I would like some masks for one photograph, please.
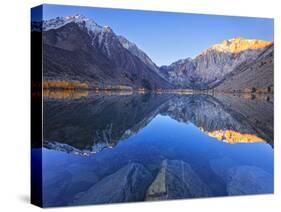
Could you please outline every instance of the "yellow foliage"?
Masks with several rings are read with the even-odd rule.
[[[43,96],[45,97],[57,99],[74,99],[82,97],[84,97],[88,96],[88,91],[86,90],[74,90],[66,89],[54,90],[44,89],[43,92]]]
[[[52,88],[65,89],[88,89],[88,85],[87,83],[83,83],[79,81],[75,81],[57,80],[44,80],[43,83],[43,88],[46,89]]]
[[[261,142],[265,141],[261,138],[253,134],[243,134],[239,132],[237,132],[233,130],[215,130],[217,131],[209,132],[208,134],[209,136],[217,138],[219,140],[221,140],[231,144],[238,143],[245,143],[257,142]]]

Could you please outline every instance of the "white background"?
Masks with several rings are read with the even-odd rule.
[[[0,43],[1,64],[0,73],[0,99],[1,97],[0,111],[0,211],[35,211],[41,210],[37,207],[29,204],[30,174],[29,175],[30,151],[30,83],[30,36],[30,8],[43,3],[66,4],[119,8],[144,9],[150,10],[191,12],[196,13],[268,17],[275,17],[275,71],[275,139],[274,143],[275,161],[275,195],[266,195],[188,200],[172,201],[149,203],[124,204],[101,206],[93,206],[58,208],[52,210],[67,211],[79,210],[86,211],[141,211],[178,211],[182,210],[194,212],[197,211],[225,211],[229,212],[234,211],[277,211],[279,204],[281,209],[280,170],[280,139],[281,135],[280,120],[280,90],[281,84],[280,67],[280,22],[281,7],[278,0],[257,0],[253,1],[249,0],[99,0],[55,0],[51,1],[27,0],[5,0],[1,1],[0,23],[1,36]]]

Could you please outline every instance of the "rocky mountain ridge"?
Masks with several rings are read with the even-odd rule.
[[[159,73],[163,75],[167,79],[174,84],[180,87],[196,89],[209,89],[213,88],[224,79],[225,76],[233,71],[235,68],[243,63],[255,61],[259,56],[268,46],[272,46],[274,44],[271,42],[251,39],[237,38],[233,38],[235,39],[225,40],[220,44],[216,44],[210,48],[207,49],[193,59],[189,58],[184,60],[180,60],[168,66],[163,66],[159,68]]]
[[[160,76],[138,57],[122,45],[119,38],[110,27],[106,26],[102,27],[92,20],[79,15],[53,19],[43,22],[43,50],[44,80],[52,81],[53,80],[60,81],[58,80],[76,81],[87,84],[87,88],[115,88],[126,87],[134,89],[141,88],[149,90],[160,88],[171,88],[172,86],[164,78]]]
[[[270,51],[274,51],[272,42],[254,39],[248,39],[239,37],[226,40],[207,49],[194,58],[188,58],[179,60],[167,66],[162,66],[158,67],[145,52],[140,49],[137,45],[121,35],[116,35],[112,29],[108,26],[101,26],[93,20],[78,14],[73,16],[59,17],[54,19],[46,20],[40,25],[40,23],[32,23],[33,32],[38,32],[42,27],[44,44],[44,63],[46,64],[44,74],[45,80],[60,80],[81,81],[89,84],[88,88],[96,87],[101,88],[114,88],[120,86],[126,86],[136,89],[160,89],[183,88],[199,90],[213,89],[227,80],[229,76],[235,75],[237,69],[250,64],[254,65],[266,49],[272,46]],[[240,82],[232,80],[227,91],[233,92]],[[254,80],[256,71],[252,70],[253,74],[249,76],[249,81]],[[273,77],[269,74],[262,76],[267,79]],[[273,67],[269,66],[269,73],[273,73]],[[224,91],[221,85],[219,91]],[[243,93],[246,89],[240,89]],[[76,61],[71,60],[76,57]],[[266,85],[261,87],[269,87]]]

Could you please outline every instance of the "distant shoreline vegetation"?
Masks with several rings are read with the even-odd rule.
[[[46,90],[84,90],[91,91],[89,90],[96,91],[129,91],[134,92],[132,91],[146,92],[153,91],[166,93],[164,92],[188,93],[234,93],[263,94],[269,94],[274,92],[273,86],[272,86],[264,88],[257,88],[253,87],[252,89],[234,90],[227,90],[225,91],[213,89],[199,90],[191,89],[187,88],[183,88],[165,89],[161,88],[153,89],[150,87],[144,87],[134,88],[130,86],[124,85],[112,85],[96,86],[90,85],[86,82],[81,82],[77,80],[70,81],[68,80],[44,80],[43,83],[43,89]]]

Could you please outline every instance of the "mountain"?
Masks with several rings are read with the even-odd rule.
[[[236,38],[226,40],[207,49],[194,58],[188,58],[179,60],[167,66],[158,67],[149,57],[145,52],[140,49],[137,45],[121,35],[116,35],[112,29],[108,26],[101,26],[94,21],[81,15],[76,15],[72,16],[60,17],[44,21],[32,23],[32,29],[33,33],[38,33],[42,27],[43,35],[43,42],[44,88],[54,87],[81,88],[129,89],[146,89],[151,90],[155,89],[186,88],[199,90],[212,89],[229,92],[238,91],[252,92],[258,89],[263,92],[271,92],[273,88],[273,42],[254,39]]]
[[[145,64],[149,66],[150,69],[157,72],[158,70],[158,68],[155,63],[151,60],[147,54],[140,49],[138,48],[136,44],[131,42],[128,40],[123,36],[118,36],[118,38],[123,47],[130,51],[131,53],[141,59]]]
[[[181,59],[175,62],[168,66],[161,66],[158,71],[160,75],[161,75],[165,78],[170,82],[178,87],[186,87],[191,88],[193,87],[191,83],[192,79],[192,75],[188,73],[194,72],[195,68],[194,64],[191,58],[186,58],[188,59]]]
[[[182,60],[177,61],[168,66],[163,66],[159,68],[159,73],[172,83],[179,87],[191,88],[198,89],[206,89],[215,87],[219,83],[223,80],[225,76],[231,72],[239,65],[243,63],[250,63],[255,61],[264,50],[266,47],[273,45],[273,43],[265,41],[259,40],[239,38],[234,38],[232,39],[223,41],[221,44],[216,44],[202,52],[202,53],[193,59],[189,58]]]
[[[116,35],[110,27],[106,26],[102,27],[92,20],[80,15],[60,17],[43,22],[43,49],[44,81],[46,81],[46,86],[57,85],[57,81],[76,81],[87,84],[91,88],[113,88],[122,86],[126,88],[144,88],[148,89],[167,88],[172,87],[169,83],[155,72],[153,63],[145,54],[129,41],[125,42],[131,44],[132,48],[126,45],[124,41],[120,36]],[[50,81],[55,81],[56,83],[51,84]]]
[[[240,92],[261,92],[259,93],[273,92],[273,79],[274,53],[274,49],[273,45],[269,45],[255,60],[248,62],[247,61],[242,63],[238,66],[231,72],[225,76],[221,83],[215,88],[216,91],[231,92],[237,91]]]

